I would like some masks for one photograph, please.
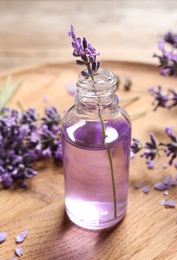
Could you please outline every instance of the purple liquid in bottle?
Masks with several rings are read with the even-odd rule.
[[[64,165],[65,187],[65,202],[67,214],[72,221],[82,227],[92,229],[101,229],[110,227],[116,224],[125,216],[127,205],[129,166],[130,145],[131,135],[131,125],[125,120],[120,119],[105,121],[104,124],[107,138],[104,140],[100,121],[85,121],[81,119],[78,123],[64,126],[63,131],[63,157]],[[116,194],[116,218],[115,215],[113,189],[111,175],[111,168],[108,153],[108,149],[111,151],[114,174]]]

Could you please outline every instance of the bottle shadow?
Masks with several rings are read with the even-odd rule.
[[[60,253],[59,251],[60,257],[65,256],[66,257],[62,259],[92,259],[92,257],[97,255],[101,250],[111,242],[114,233],[117,232],[122,221],[118,223],[118,224],[111,228],[100,230],[91,230],[82,228],[71,222],[71,221],[68,217],[65,211],[64,210],[63,215],[62,223],[60,223],[59,241],[58,241],[60,245]]]

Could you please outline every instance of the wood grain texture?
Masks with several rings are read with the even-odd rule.
[[[29,260],[106,260],[163,260],[177,260],[176,236],[176,222],[177,214],[176,209],[167,209],[160,205],[160,200],[170,198],[177,202],[177,186],[170,190],[169,196],[165,197],[162,192],[154,191],[153,184],[169,174],[175,175],[176,171],[173,167],[165,169],[162,168],[165,158],[162,154],[156,161],[156,168],[151,171],[147,170],[144,160],[138,157],[131,160],[129,197],[127,214],[123,221],[114,229],[99,231],[89,231],[77,227],[69,221],[65,213],[64,204],[63,172],[62,165],[54,165],[52,160],[42,161],[36,164],[36,169],[40,173],[29,181],[29,188],[25,191],[14,186],[9,190],[0,190],[0,203],[1,207],[0,222],[0,231],[8,231],[8,237],[4,243],[0,244],[0,260],[6,260],[14,255],[15,243],[15,235],[28,228],[29,234],[22,245],[24,253],[20,259]],[[119,75],[122,81],[127,76],[131,76],[133,83],[132,92],[125,92],[120,88],[117,93],[122,98],[138,95],[140,99],[130,104],[120,102],[126,108],[133,120],[133,136],[140,137],[144,142],[149,136],[149,132],[154,131],[160,141],[165,136],[163,132],[166,125],[172,125],[176,130],[176,109],[169,111],[161,109],[154,113],[151,104],[152,99],[147,92],[147,88],[161,83],[166,89],[176,87],[176,79],[160,77],[157,67],[151,65],[129,62],[103,61],[102,66],[108,68]],[[74,97],[68,94],[65,85],[70,81],[77,81],[78,67],[73,63],[45,64],[10,70],[0,74],[1,81],[5,79],[10,73],[15,81],[19,76],[24,78],[23,84],[14,95],[9,104],[12,108],[17,108],[16,101],[20,100],[24,107],[33,107],[42,113],[46,105],[55,105],[61,112],[72,104]],[[134,182],[141,182],[143,186],[148,184],[151,188],[150,194],[145,195],[141,190],[135,190]],[[136,118],[136,113],[146,111],[146,115]],[[45,95],[50,99],[47,103],[42,102]]]
[[[156,0],[152,1],[142,0],[141,1],[135,0],[94,0],[90,1],[74,0],[52,0],[48,1],[44,0],[38,0],[34,1],[28,0],[11,0],[13,1],[0,0],[0,70],[33,63],[50,61],[53,62],[59,62],[71,59],[71,52],[70,40],[66,35],[69,29],[71,23],[74,25],[79,36],[85,35],[88,39],[101,53],[101,59],[136,61],[157,62],[152,57],[157,48],[157,42],[160,35],[165,33],[169,30],[176,31],[177,23],[177,0],[171,0],[166,1]]]

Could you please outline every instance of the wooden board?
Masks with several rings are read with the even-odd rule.
[[[156,168],[151,171],[147,169],[143,158],[137,157],[131,161],[128,211],[126,217],[115,229],[100,231],[89,231],[77,227],[69,221],[65,213],[64,204],[63,171],[62,166],[55,166],[51,160],[46,160],[35,166],[40,173],[28,182],[30,187],[26,190],[14,188],[7,190],[0,190],[0,203],[1,207],[0,222],[0,231],[8,232],[8,237],[4,243],[0,244],[0,260],[8,259],[14,255],[15,243],[15,235],[28,228],[29,234],[22,245],[24,253],[20,259],[31,260],[67,260],[71,259],[100,260],[117,259],[121,260],[162,259],[168,260],[177,259],[176,238],[176,222],[177,214],[176,209],[167,209],[160,205],[160,200],[170,198],[177,200],[177,188],[170,189],[170,194],[166,198],[163,193],[153,190],[153,184],[169,174],[175,175],[175,168],[162,169],[163,163],[167,161],[163,155],[156,160]],[[137,137],[144,141],[147,140],[151,131],[155,133],[160,141],[165,137],[164,130],[167,125],[172,125],[176,131],[176,108],[170,111],[160,109],[154,112],[151,104],[152,98],[147,91],[148,87],[161,85],[165,88],[176,88],[176,78],[160,77],[158,68],[153,65],[129,62],[104,61],[101,66],[111,70],[120,77],[122,83],[127,75],[132,78],[133,83],[132,90],[128,92],[123,91],[121,85],[118,93],[121,105],[125,107],[132,118],[133,136]],[[9,104],[10,107],[18,108],[16,102],[20,101],[24,108],[35,107],[41,114],[47,105],[55,105],[61,113],[73,104],[74,97],[67,92],[66,85],[70,82],[75,82],[80,68],[72,62],[60,64],[44,64],[2,72],[0,77],[3,81],[8,75],[12,75],[13,80],[23,77],[23,84],[14,95]],[[151,189],[150,193],[146,195],[141,190],[135,190],[134,182],[140,182],[144,185],[150,185]],[[130,103],[123,102],[123,98],[127,98],[139,95],[138,101]],[[139,118],[138,113],[147,113]],[[48,103],[42,100],[48,96]]]

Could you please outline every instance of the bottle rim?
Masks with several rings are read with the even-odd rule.
[[[111,90],[113,87],[113,92],[114,90],[114,85],[116,89],[117,83],[117,78],[114,73],[107,69],[102,69],[101,67],[93,77],[94,78],[90,77],[87,78],[80,73],[79,76],[77,84],[76,84],[78,89],[79,88],[87,90],[92,90],[94,85],[94,89],[99,91],[104,90]]]

